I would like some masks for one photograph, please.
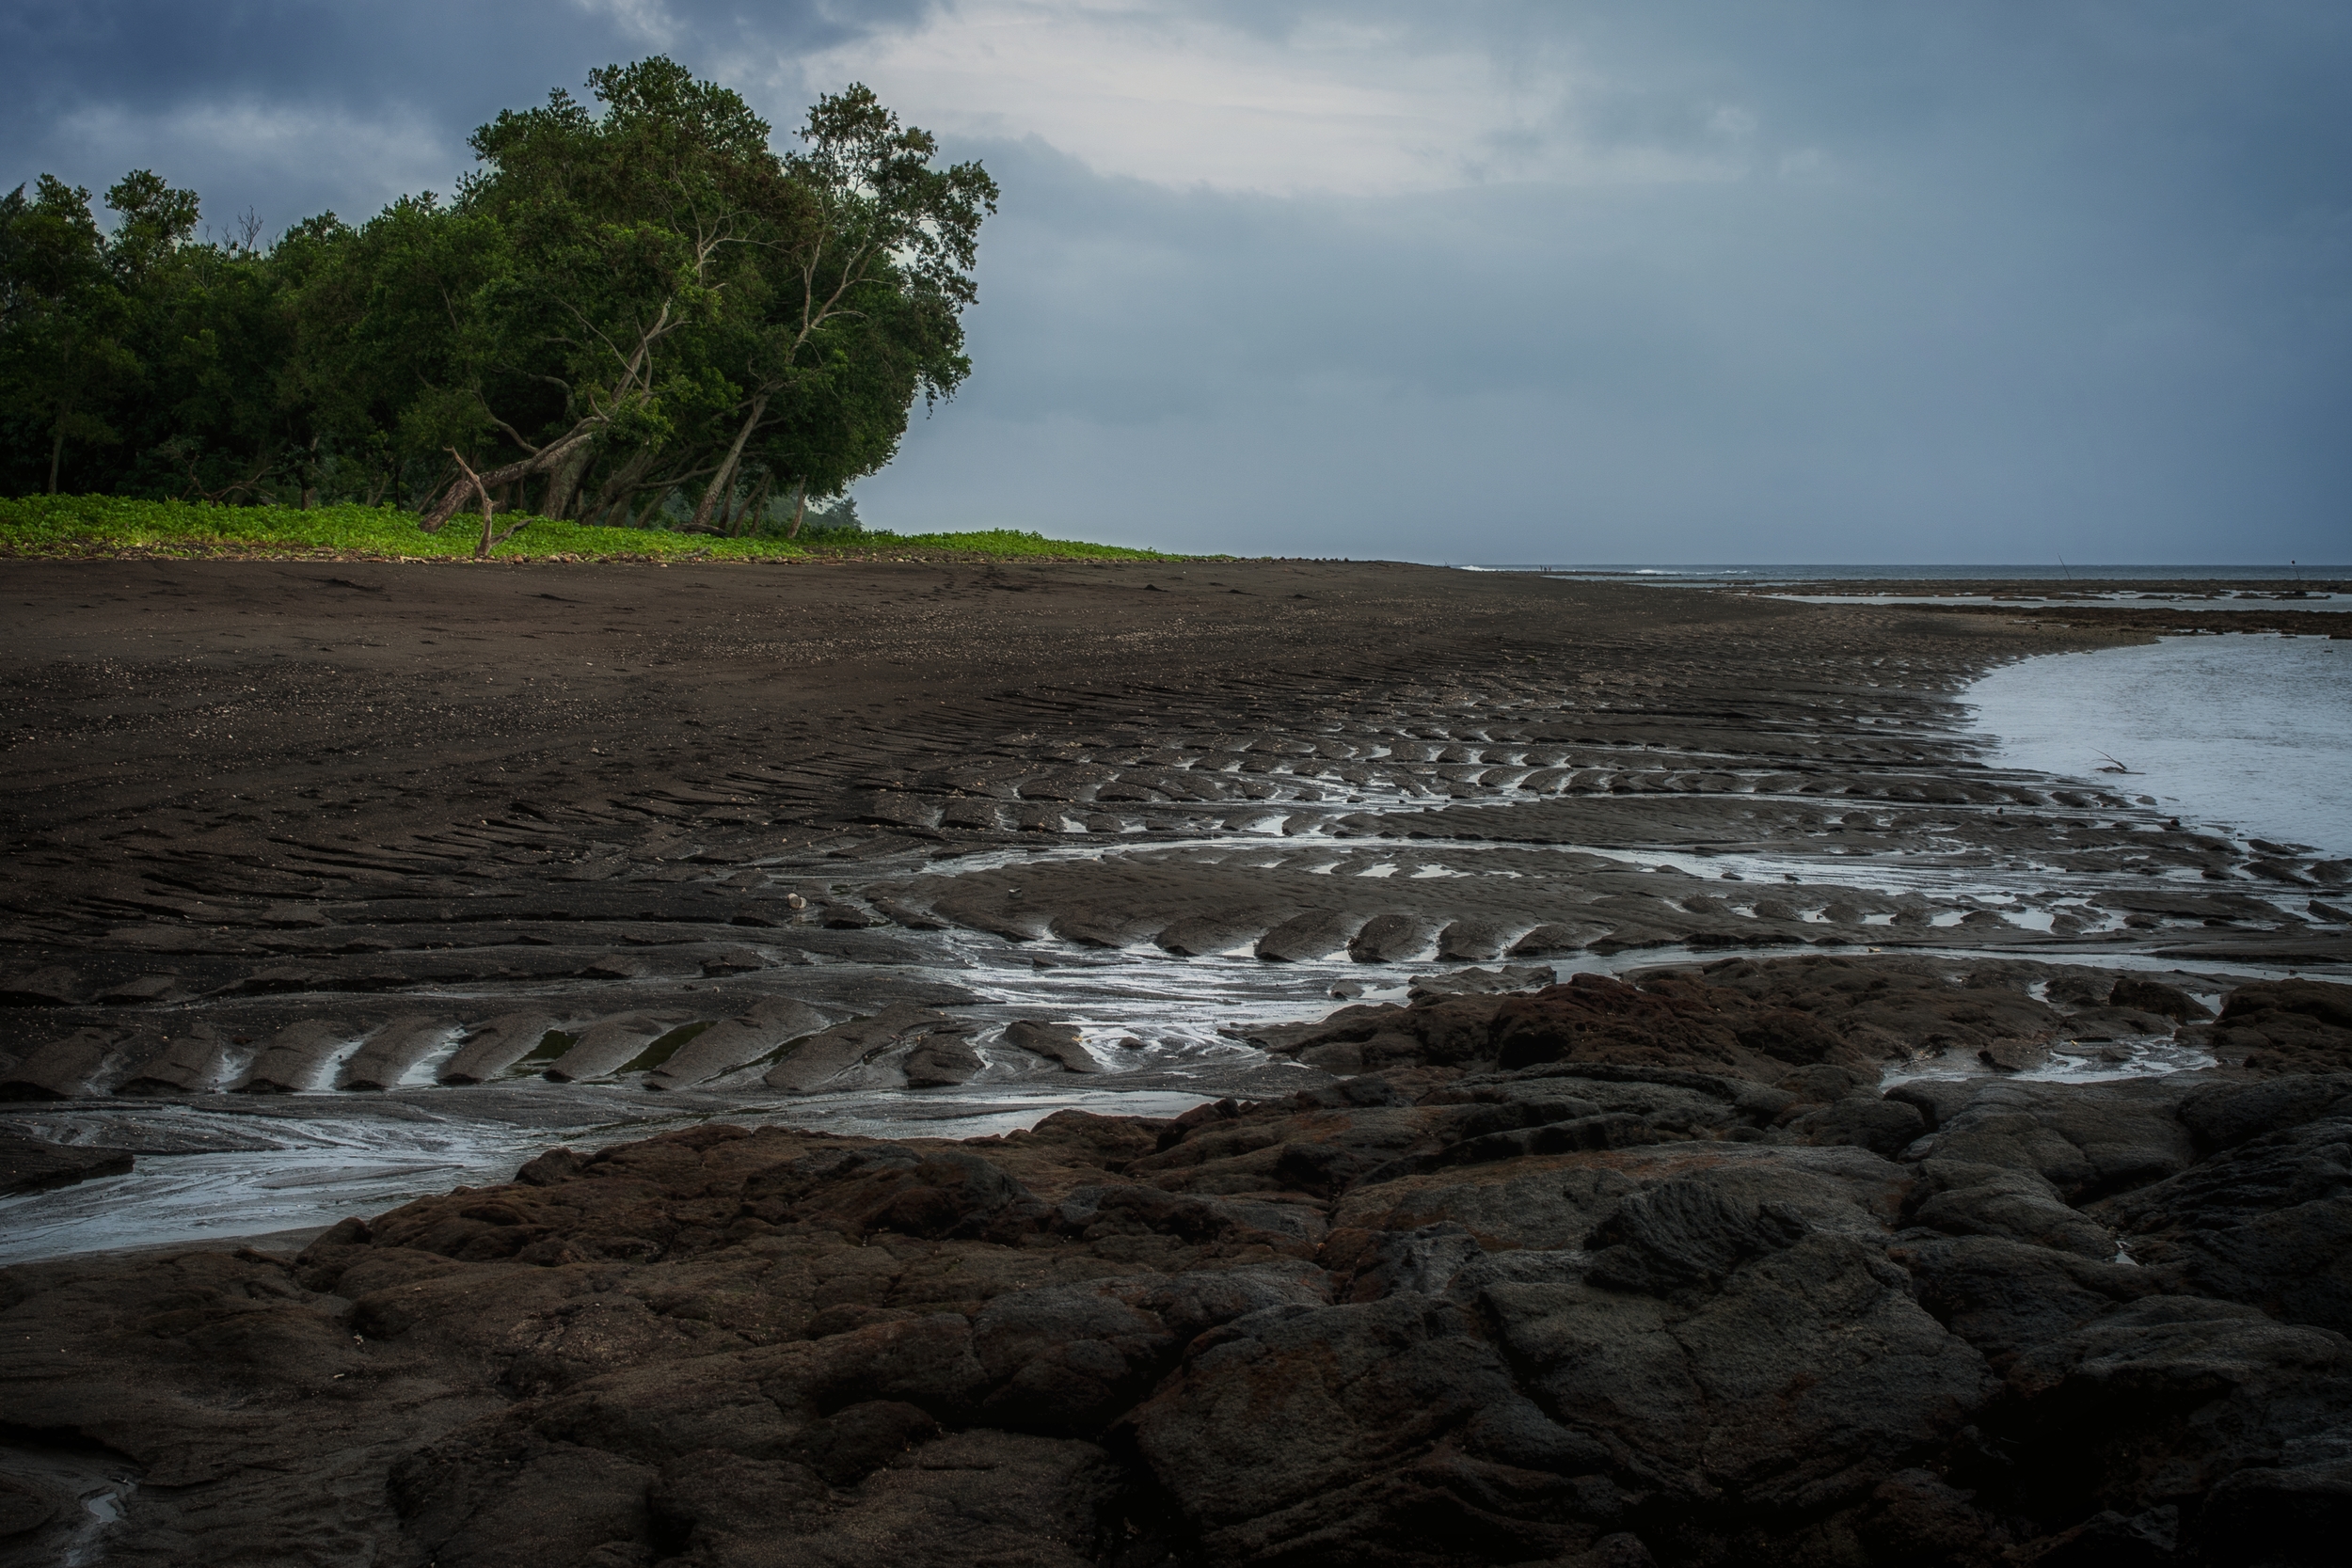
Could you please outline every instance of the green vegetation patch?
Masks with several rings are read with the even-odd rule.
[[[52,557],[323,555],[392,560],[472,558],[480,539],[480,516],[461,515],[437,533],[424,532],[415,513],[345,503],[308,510],[270,506],[229,506],[97,495],[0,498],[0,555]],[[491,551],[497,560],[781,560],[805,556],[797,546],[774,539],[728,539],[650,529],[595,527],[534,518]]]
[[[480,539],[480,518],[463,513],[437,533],[425,533],[415,513],[349,504],[313,508],[219,505],[94,495],[0,499],[0,556],[69,558],[317,556],[383,560],[453,560],[473,558]],[[498,561],[787,561],[820,556],[1162,561],[1183,559],[1161,552],[1045,538],[1041,534],[1007,530],[904,535],[872,532],[827,538],[809,548],[774,537],[724,538],[654,529],[596,527],[533,517],[490,552]]]
[[[998,559],[1178,561],[1191,558],[1153,550],[1051,539],[1036,532],[1001,530],[904,534],[867,530],[836,546],[829,541],[812,542],[812,549],[865,557],[944,553]]]

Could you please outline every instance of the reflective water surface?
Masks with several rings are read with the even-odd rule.
[[[1978,729],[1996,743],[1987,761],[2090,782],[2153,800],[2198,822],[2335,856],[2352,855],[2352,642],[2312,637],[2237,636],[2165,638],[2150,645],[2037,657],[1994,672],[1968,689]]]

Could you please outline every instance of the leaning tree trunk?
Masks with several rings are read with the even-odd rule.
[[[769,395],[764,393],[753,399],[750,414],[739,428],[727,453],[707,487],[697,507],[691,525],[694,531],[707,531],[712,515],[721,498],[731,491],[735,473],[744,447],[763,418]]]
[[[72,412],[74,399],[70,395],[59,405],[55,430],[48,479],[47,494],[55,495],[58,493],[62,458],[67,439],[67,427]]]
[[[449,483],[419,520],[423,532],[437,533],[477,489],[516,483],[558,467],[593,438],[594,431],[580,431],[514,463],[479,473]]]
[[[530,518],[524,518],[501,531],[496,530],[494,521],[495,502],[484,476],[476,474],[463,457],[453,449],[447,449],[450,455],[464,473],[468,483],[479,499],[482,515],[482,530],[474,553],[475,560],[488,559],[495,546],[511,537],[528,525]]]
[[[659,449],[655,443],[645,443],[609,477],[594,501],[584,510],[580,520],[585,525],[594,525],[616,511],[620,513],[622,525],[628,524],[634,499],[646,472],[652,466]]]
[[[551,476],[542,508],[542,515],[556,520],[564,520],[578,498],[580,483],[595,455],[594,443],[585,443]]]
[[[489,486],[509,486],[529,472],[536,458],[532,457],[449,483],[421,515],[419,524],[424,532],[437,533],[467,501],[470,495],[478,490],[486,492]]]
[[[53,495],[58,493],[62,459],[67,438],[67,430],[80,388],[76,388],[67,392],[59,404],[56,422],[48,478],[47,493]]]
[[[744,533],[755,531],[772,488],[774,476],[772,468],[764,471],[760,482],[744,510],[730,530],[731,534],[739,536]]]

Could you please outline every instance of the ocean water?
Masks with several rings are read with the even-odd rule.
[[[2090,783],[2134,797],[2147,796],[2188,821],[2338,857],[2352,856],[2352,641],[2269,634],[2166,638],[2148,645],[2034,657],[1996,671],[1968,689],[1977,729],[1993,743],[1985,761]]]
[[[1824,581],[1997,581],[2046,580],[2055,584],[2074,581],[2234,581],[2321,584],[2352,579],[2352,565],[2339,563],[2205,564],[2041,563],[1996,564],[1712,564],[1677,565],[1546,563],[1480,564],[1467,570],[1539,572],[1601,579],[1658,580],[1683,586],[1720,584],[1735,586]]]
[[[2221,611],[2343,610],[2352,607],[2352,593],[2304,591],[2292,594],[2268,589],[2234,592],[2169,593],[2122,591],[2053,594],[1961,593],[1943,594],[1904,594],[1768,593],[1752,596],[1820,605],[1994,608],[1999,609],[2151,608],[2197,612]]]

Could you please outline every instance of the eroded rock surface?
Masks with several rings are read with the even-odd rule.
[[[56,1260],[0,1275],[0,1418],[20,1439],[5,1561],[46,1561],[64,1519],[34,1463],[40,1451],[100,1453],[137,1478],[103,1560],[431,1564],[1328,1564],[2296,1563],[2336,1560],[2352,1495],[2352,1075],[2210,1071],[2086,1085],[1981,1078],[1874,1090],[1837,987],[1743,968],[1634,987],[1583,980],[1520,994],[1437,987],[1407,1009],[1344,1009],[1325,1027],[1347,1045],[1399,1038],[1388,1068],[1273,1101],[1209,1102],[1170,1120],[1064,1112],[1004,1138],[887,1143],[769,1127],[705,1126],[588,1153],[550,1150],[501,1186],[460,1191],[339,1226],[292,1260],[248,1251]],[[2044,1022],[2029,997],[1885,987],[1915,1030],[2014,1031]],[[886,1037],[955,1044],[913,1011],[884,1030],[833,1037],[845,1065]]]

